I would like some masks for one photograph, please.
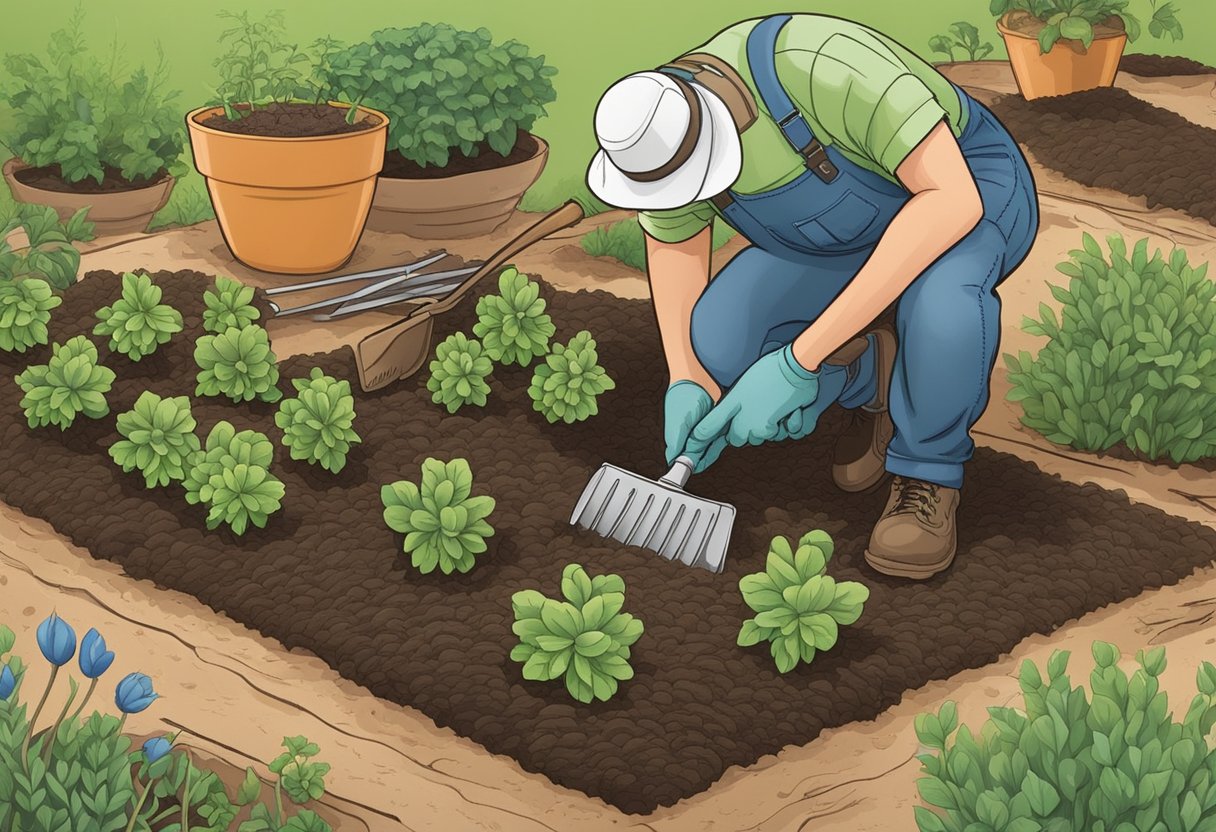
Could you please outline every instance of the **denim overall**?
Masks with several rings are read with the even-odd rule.
[[[891,221],[911,196],[905,188],[854,163],[832,147],[821,145],[776,78],[774,45],[789,14],[764,19],[747,38],[748,61],[761,101],[792,146],[807,159],[807,170],[789,184],[751,196],[730,191],[712,200],[724,220],[751,242],[710,283],[691,313],[691,341],[700,362],[718,384],[727,389],[761,356],[788,343],[815,321],[864,265]],[[1038,229],[1038,204],[1032,174],[1016,142],[988,110],[959,89],[967,122],[959,142],[983,199],[983,218],[973,231],[923,272],[900,297],[897,310],[898,348],[888,401],[895,432],[887,453],[886,469],[894,474],[956,488],[962,486],[963,464],[975,450],[969,432],[988,402],[990,377],[1000,341],[1000,303],[993,289],[1027,256]],[[822,366],[815,417],[834,402],[848,409],[867,405],[876,395],[874,344],[851,368]]]

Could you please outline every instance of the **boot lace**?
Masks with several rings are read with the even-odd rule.
[[[894,487],[896,491],[896,502],[889,513],[890,516],[905,514],[915,514],[923,520],[932,520],[935,510],[935,506],[941,502],[939,487],[935,484],[917,480],[896,477],[894,481]]]

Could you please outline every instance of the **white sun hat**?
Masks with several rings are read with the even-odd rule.
[[[722,193],[736,181],[742,168],[741,142],[727,103],[706,88],[660,72],[648,71],[630,75],[612,85],[600,99],[595,114],[595,129],[600,149],[592,159],[587,174],[587,185],[598,198],[611,206],[632,210],[664,210],[678,208]]]

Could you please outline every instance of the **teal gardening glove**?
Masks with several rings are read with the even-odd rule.
[[[684,453],[686,444],[694,427],[712,410],[713,402],[708,392],[700,385],[690,380],[682,380],[674,383],[667,390],[664,401],[664,430],[665,452],[667,464],[671,465],[678,456]]]

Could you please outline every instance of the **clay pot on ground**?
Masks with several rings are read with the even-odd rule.
[[[1080,41],[1064,39],[1057,41],[1048,53],[1042,54],[1038,37],[1045,25],[1027,13],[1012,13],[997,21],[997,27],[1006,45],[1011,66],[1021,94],[1028,100],[1044,97],[1061,95],[1113,85],[1127,39],[1121,19],[1114,17],[1094,26],[1095,38],[1087,50]]]
[[[513,213],[526,190],[539,178],[547,161],[549,148],[545,141],[524,131],[512,153],[505,157],[485,148],[478,156],[457,161],[444,168],[421,168],[392,154],[379,179],[368,225],[371,230],[404,234],[421,239],[461,239],[487,234],[503,224]]]
[[[338,269],[351,258],[365,226],[385,152],[388,116],[361,106],[352,125],[345,122],[348,105],[334,104],[271,105],[232,123],[225,118],[222,107],[205,107],[190,112],[186,118],[195,165],[205,180],[218,223],[232,255],[243,264],[261,271],[286,274],[317,274]]]
[[[123,183],[110,176],[105,177],[101,186],[92,178],[79,183],[67,183],[49,169],[30,167],[18,159],[12,158],[3,164],[3,176],[17,202],[52,206],[62,221],[66,221],[82,207],[89,207],[86,219],[93,224],[95,237],[144,232],[155,214],[167,204],[176,180],[166,172],[154,180],[135,183]]]

